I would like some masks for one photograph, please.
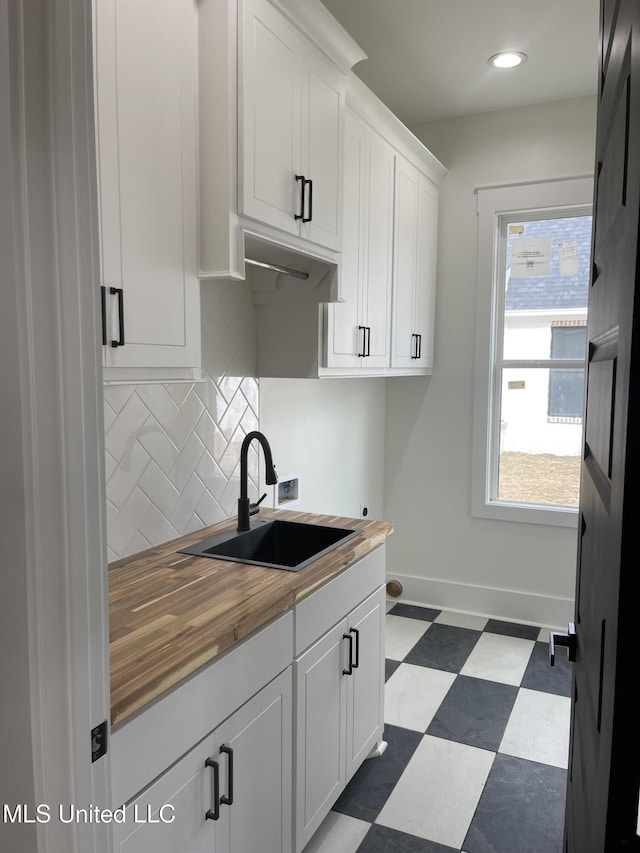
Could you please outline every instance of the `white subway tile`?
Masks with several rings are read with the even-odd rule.
[[[118,509],[122,507],[141,477],[150,460],[150,456],[138,441],[134,441],[130,446],[109,479],[106,488],[107,497]]]
[[[169,479],[152,459],[140,478],[138,485],[147,496],[155,507],[165,516],[168,516],[174,507],[180,495],[180,493]]]
[[[113,410],[117,415],[130,397],[134,393],[136,386],[132,385],[113,384],[115,385],[106,384],[104,387],[104,400]]]
[[[200,500],[205,490],[205,486],[196,474],[194,473],[185,485],[176,504],[170,514],[169,519],[175,528],[181,533],[185,532],[194,514]]]
[[[143,519],[150,505],[149,499],[140,489],[135,488],[119,512],[109,531],[109,545],[118,556],[123,556],[127,551],[128,546],[139,529]]]
[[[159,384],[154,384],[150,385],[139,385],[137,391],[138,395],[143,401],[161,426],[166,429],[174,419],[179,411],[179,407],[164,386]]]
[[[175,462],[179,454],[179,450],[167,435],[151,414],[143,427],[138,434],[137,438],[140,443],[165,473],[171,469]]]
[[[173,441],[180,450],[183,447],[187,439],[194,429],[196,424],[204,409],[204,406],[198,396],[192,390],[186,398],[173,421],[167,431]]]
[[[228,517],[219,504],[215,500],[209,492],[205,491],[198,503],[196,510],[197,514],[205,526],[208,526],[224,520]]]
[[[108,430],[105,437],[105,447],[117,461],[121,460],[127,449],[136,436],[137,432],[142,428],[149,415],[148,409],[136,394],[132,394],[119,412],[117,417]]]
[[[179,491],[183,489],[192,474],[196,468],[201,457],[204,451],[204,446],[197,434],[193,431],[188,438],[178,456],[168,475],[172,482]]]
[[[175,538],[179,535],[177,530],[173,527],[165,516],[152,504],[151,504],[140,524],[139,531],[152,545],[157,545]]]

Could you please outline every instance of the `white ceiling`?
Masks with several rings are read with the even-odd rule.
[[[596,92],[599,0],[323,0],[324,4],[366,52],[369,58],[355,66],[355,72],[406,125],[414,126],[433,120],[592,94]],[[517,69],[501,70],[489,66],[486,59],[503,49],[528,53],[528,61]]]

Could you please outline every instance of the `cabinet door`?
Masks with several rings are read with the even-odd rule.
[[[216,730],[215,737],[221,776],[220,793],[223,798],[229,798],[231,782],[232,803],[220,805],[220,818],[216,825],[216,853],[247,853],[254,850],[263,853],[292,853],[292,744],[291,739],[292,709],[291,668],[288,668]]]
[[[396,162],[395,254],[393,306],[392,367],[415,367],[415,335],[417,331],[414,327],[415,301],[415,293],[418,265],[418,220],[420,175],[412,165],[399,156]]]
[[[421,175],[419,181],[418,218],[417,253],[418,253],[414,330],[420,337],[418,344],[418,358],[413,360],[416,367],[433,368],[436,272],[438,192],[436,186]]]
[[[301,119],[300,90],[300,61],[302,42],[294,27],[266,0],[244,0],[240,64],[241,119],[239,125],[239,140],[241,149],[239,201],[240,213],[294,234],[300,233],[295,214],[300,213],[302,186],[295,176],[301,171],[300,142]]]
[[[367,355],[362,366],[367,368],[388,367],[390,363],[391,315],[391,299],[393,268],[394,173],[395,157],[393,149],[376,133],[367,129],[366,140],[365,198],[365,263],[364,268],[366,305],[365,310],[367,331]]]
[[[342,637],[346,633],[347,623],[345,618],[295,661],[296,724],[295,729],[296,796],[295,800],[296,850],[301,851],[322,821],[345,786],[346,708],[346,680],[350,677],[342,673],[348,666],[348,642]]]
[[[216,852],[214,822],[205,818],[206,813],[212,806],[212,770],[205,766],[205,759],[214,755],[214,737],[210,736],[192,750],[150,786],[146,791],[125,807],[125,823],[114,823],[114,852],[119,853],[203,853],[212,853]]]
[[[347,110],[345,125],[343,245],[340,275],[343,302],[327,305],[326,346],[325,367],[358,367],[361,361],[358,356],[363,345],[363,330],[358,327],[365,324],[361,316],[362,290],[364,283],[364,191],[366,150],[365,143],[365,127],[358,117]]]
[[[344,79],[331,66],[308,46],[305,50],[306,62],[303,69],[301,98],[302,118],[301,149],[302,153],[301,172],[309,182],[305,191],[305,215],[310,221],[301,220],[301,236],[328,248],[339,250],[342,244],[342,171],[344,132]]]
[[[351,778],[373,747],[382,737],[384,722],[384,648],[385,588],[381,587],[353,611],[348,618],[348,631],[357,637],[356,656],[357,667],[347,682],[347,753],[346,780]]]
[[[102,267],[102,284],[106,286],[107,326],[106,367],[145,368],[198,366],[200,357],[199,288],[197,276],[196,187],[197,10],[194,0],[96,0],[96,97]],[[122,330],[119,315],[119,299],[123,301],[125,323]],[[120,295],[111,293],[110,288],[123,289]],[[110,344],[123,339],[122,347]]]

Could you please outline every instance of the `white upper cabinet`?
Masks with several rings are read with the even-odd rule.
[[[430,369],[433,365],[433,338],[434,322],[438,188],[404,158],[398,156],[396,163],[395,251],[392,344],[391,366],[395,368],[417,368]]]
[[[193,374],[200,364],[199,286],[197,276],[197,16],[194,0],[95,0],[95,34],[96,102],[103,300],[105,311],[105,379],[177,378]]]
[[[341,244],[342,159],[345,88],[344,76],[267,0],[243,0],[240,57],[240,91],[239,138],[241,154],[239,168],[239,214],[334,250],[339,250]]]
[[[346,121],[345,146],[344,221],[342,264],[342,296],[345,302],[327,305],[327,342],[326,367],[370,369],[389,366],[390,345],[391,288],[393,264],[394,150],[354,113],[348,109]]]
[[[341,262],[341,301],[320,306],[300,304],[258,305],[258,368],[260,376],[284,377],[425,375],[432,372],[435,295],[438,183],[447,170],[354,75],[348,76],[344,142],[343,238]]]

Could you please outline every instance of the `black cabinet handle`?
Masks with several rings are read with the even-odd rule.
[[[421,343],[422,335],[413,333],[412,336],[412,342],[411,351],[412,349],[411,359],[421,359]]]
[[[343,639],[347,639],[349,643],[349,660],[348,669],[343,669],[342,674],[345,675],[353,675],[353,661],[352,663],[353,655],[353,635],[350,633],[343,633]]]
[[[294,217],[296,221],[299,220],[306,221],[304,218],[305,204],[306,190],[306,186],[307,182],[305,176],[296,174],[295,177],[296,182],[302,182],[300,197],[300,213],[296,213]]]
[[[312,221],[313,215],[313,180],[304,178],[304,185],[309,187],[308,217],[302,217],[302,222],[304,223]],[[303,215],[304,213],[304,205],[303,207]]]
[[[220,803],[219,774],[219,766],[218,762],[208,757],[205,762],[205,767],[211,767],[213,770],[213,809],[208,809],[204,817],[208,820],[218,820],[220,814],[219,807]]]
[[[101,301],[102,323],[102,344],[105,345],[107,344],[107,330],[106,307],[106,288],[103,284],[101,287]]]
[[[124,303],[123,288],[110,287],[110,295],[117,295],[118,299],[119,336],[118,340],[111,340],[111,347],[125,346],[125,331],[124,308]]]
[[[221,797],[220,802],[222,804],[233,805],[234,769],[234,758],[233,749],[227,745],[222,745],[219,752],[227,754],[228,758],[227,771],[227,794]]]
[[[366,356],[369,357],[371,353],[371,327],[367,326],[366,328],[367,332],[367,345]]]
[[[357,353],[357,357],[364,357],[367,355],[366,350],[367,331],[367,327],[362,325],[358,325],[358,330],[363,332],[362,341],[362,351]]]
[[[359,666],[359,639],[360,633],[359,629],[355,628],[350,628],[349,630],[355,637],[355,660],[352,666],[353,669],[357,669]]]

